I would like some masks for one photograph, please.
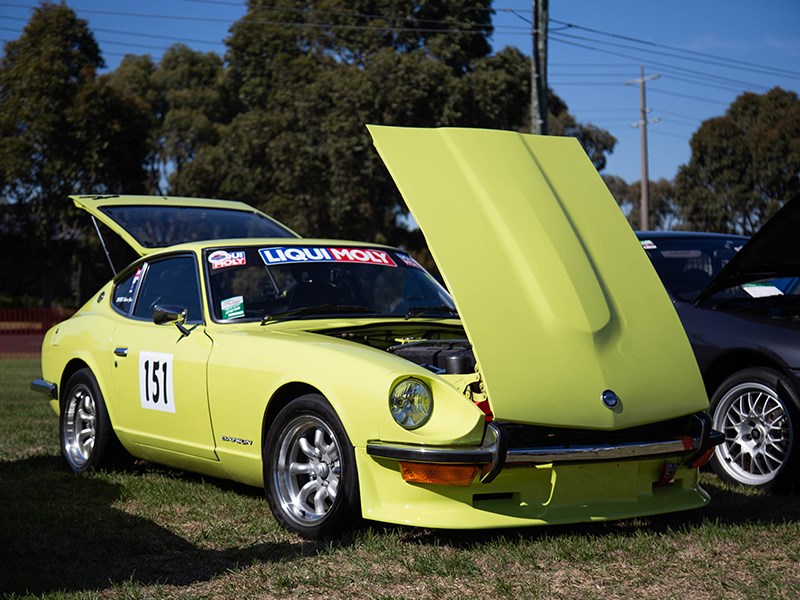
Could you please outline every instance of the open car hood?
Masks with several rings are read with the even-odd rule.
[[[746,283],[762,280],[800,276],[800,199],[800,193],[790,200],[770,219],[763,225],[715,276],[693,303],[698,304],[722,290]]]
[[[454,298],[473,348],[496,419],[561,426],[609,429],[654,422],[706,409],[707,398],[691,348],[669,298],[633,232],[584,151],[574,138],[537,136],[498,131],[459,129],[415,129],[369,126],[375,145],[427,240],[430,249]],[[611,409],[601,399],[605,390],[613,390],[622,402]]]
[[[86,211],[117,234],[141,256],[181,243],[214,239],[243,238],[270,238],[299,237],[297,234],[265,214],[244,203],[235,201],[172,197],[140,196],[70,196],[75,205]]]

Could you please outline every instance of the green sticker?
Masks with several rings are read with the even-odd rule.
[[[231,298],[225,299],[221,301],[221,310],[223,319],[230,319],[244,316],[244,303],[243,296],[237,296]]]

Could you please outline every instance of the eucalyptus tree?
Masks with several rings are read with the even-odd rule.
[[[775,88],[764,94],[744,93],[734,101],[724,115],[704,122],[692,137],[690,144],[692,153],[689,163],[680,167],[676,180],[675,196],[685,228],[735,233],[752,234],[789,199],[800,191],[800,101],[796,93]]]

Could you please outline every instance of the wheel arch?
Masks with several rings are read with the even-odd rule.
[[[78,356],[70,359],[64,367],[60,376],[58,394],[59,409],[63,408],[63,395],[66,390],[66,386],[70,378],[78,371],[85,368],[89,370],[105,400],[105,408],[112,426],[116,423],[116,419],[113,406],[112,407],[108,401],[109,396],[108,381],[104,378],[103,374],[91,360],[88,360],[82,356]]]
[[[704,369],[703,378],[708,397],[711,398],[722,383],[729,377],[735,373],[750,368],[768,368],[780,373],[791,380],[790,374],[785,365],[775,358],[766,354],[756,351],[743,349],[730,351],[719,355]]]
[[[65,366],[60,377],[59,388],[59,407],[63,406],[64,396],[66,385],[70,378],[78,371],[84,368],[88,369],[92,371],[91,367],[83,360],[79,358],[72,358]]]
[[[305,394],[317,394],[326,397],[319,389],[312,385],[304,382],[291,382],[283,385],[275,391],[269,400],[262,421],[260,445],[263,449],[265,443],[268,429],[277,414],[291,401]]]

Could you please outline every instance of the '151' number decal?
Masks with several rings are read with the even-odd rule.
[[[141,352],[139,356],[139,384],[141,404],[143,408],[176,413],[173,384],[173,354],[146,352]]]

